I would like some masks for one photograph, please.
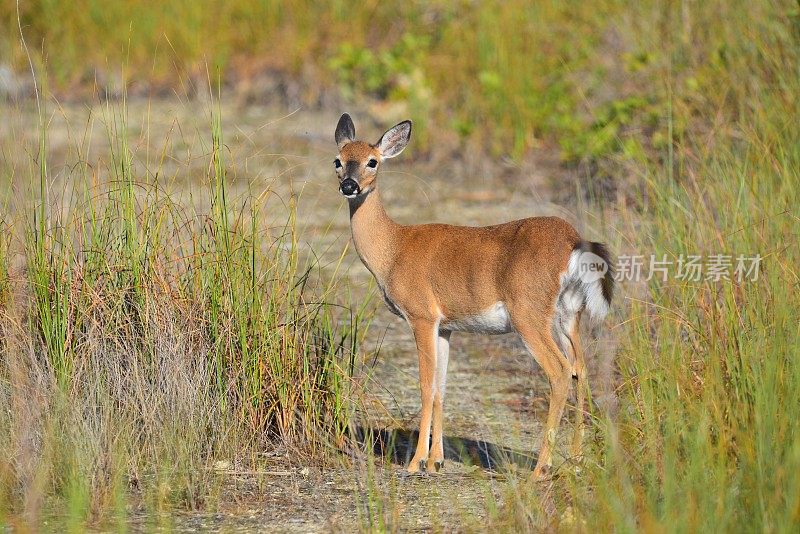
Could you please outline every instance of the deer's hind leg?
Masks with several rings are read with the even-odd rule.
[[[514,326],[521,336],[527,348],[537,362],[545,372],[550,382],[551,394],[543,439],[536,465],[532,476],[536,479],[541,479],[546,469],[552,465],[552,453],[555,446],[557,430],[564,411],[571,381],[572,371],[572,366],[561,351],[553,337],[551,326],[552,317],[543,317],[539,314],[518,314],[514,319]]]
[[[571,449],[572,456],[577,459],[581,457],[584,432],[584,421],[585,413],[584,409],[588,387],[588,380],[583,349],[579,332],[580,314],[578,314],[573,322],[569,335],[570,346],[573,356],[573,376],[576,381],[575,425]]]

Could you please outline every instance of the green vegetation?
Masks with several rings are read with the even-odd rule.
[[[657,279],[623,288],[616,318],[619,411],[611,416],[593,410],[594,433],[579,473],[566,463],[548,491],[510,476],[504,500],[487,505],[492,528],[639,531],[796,531],[800,520],[800,399],[798,239],[800,216],[800,7],[791,1],[628,2],[417,2],[360,4],[235,0],[219,3],[86,0],[22,3],[22,24],[56,92],[115,79],[165,86],[205,79],[217,67],[232,84],[263,70],[302,80],[309,92],[334,91],[357,103],[390,102],[423,126],[419,140],[443,139],[518,158],[547,142],[557,146],[565,165],[582,165],[589,188],[609,179],[620,193],[589,208],[612,228],[605,237],[619,253],[665,256],[760,254],[763,258],[758,281]],[[0,506],[0,513],[36,513],[44,507],[82,521],[89,510],[107,517],[134,493],[149,509],[195,505],[213,489],[210,462],[253,453],[265,439],[281,439],[313,452],[342,438],[350,420],[355,347],[363,334],[361,310],[351,316],[335,312],[336,286],[315,282],[314,265],[301,264],[291,206],[285,229],[265,231],[262,198],[229,199],[219,112],[211,122],[207,211],[171,198],[159,183],[164,159],[144,164],[129,145],[124,106],[106,112],[110,161],[99,180],[84,146],[76,142],[70,165],[74,185],[61,210],[48,195],[48,171],[42,157],[29,168],[1,167],[17,182],[38,184],[37,202],[16,215],[5,206],[0,221],[0,324],[3,356],[0,388],[0,446]],[[401,526],[394,492],[376,490],[378,474],[369,464],[361,497],[365,529],[386,530]],[[23,71],[27,60],[16,41],[16,6],[0,4],[0,58]],[[14,235],[24,244],[27,285],[15,290],[8,275]]]

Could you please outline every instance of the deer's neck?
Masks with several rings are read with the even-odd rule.
[[[379,285],[383,287],[392,264],[395,260],[400,226],[391,219],[384,210],[377,188],[362,198],[351,199],[349,203],[350,211],[351,229],[355,247],[362,261],[375,277]]]

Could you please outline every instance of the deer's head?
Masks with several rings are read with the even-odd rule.
[[[355,128],[351,117],[346,113],[341,116],[338,122],[335,133],[335,140],[339,151],[334,163],[337,176],[339,180],[339,190],[346,198],[356,198],[372,191],[375,187],[378,170],[383,160],[399,155],[407,145],[410,139],[412,124],[410,120],[403,121],[386,131],[375,144],[355,140]]]

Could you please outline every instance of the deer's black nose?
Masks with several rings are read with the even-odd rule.
[[[358,183],[354,180],[347,178],[341,182],[340,187],[340,191],[343,195],[347,197],[351,197],[355,196],[359,194],[360,190]]]

